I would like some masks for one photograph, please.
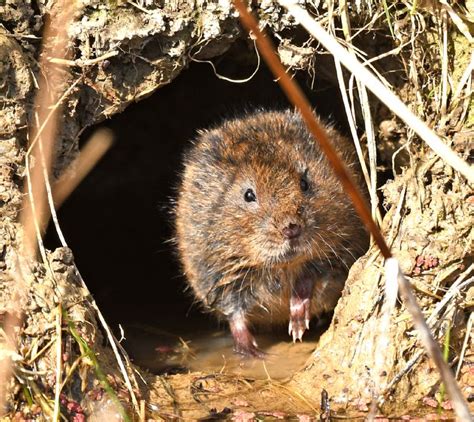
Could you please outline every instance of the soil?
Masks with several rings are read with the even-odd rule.
[[[288,105],[264,66],[248,84],[236,84],[216,78],[208,64],[191,62],[212,59],[219,73],[239,80],[251,74],[257,63],[253,44],[242,32],[235,11],[225,2],[201,2],[194,9],[187,2],[132,2],[91,0],[72,28],[70,90],[64,101],[63,124],[57,140],[54,173],[57,177],[76,156],[91,127],[119,113],[118,120],[106,121],[117,132],[117,145],[68,201],[59,216],[71,248],[59,247],[52,229],[47,236],[47,260],[34,263],[22,295],[23,325],[7,411],[24,421],[47,415],[55,386],[56,344],[60,343],[66,383],[61,400],[65,416],[78,422],[86,413],[93,420],[106,420],[117,408],[117,400],[132,414],[131,389],[146,403],[146,417],[161,419],[242,420],[281,418],[310,420],[321,413],[344,418],[366,417],[374,396],[374,378],[386,387],[377,414],[416,417],[415,408],[432,419],[435,405],[443,409],[435,417],[450,417],[450,403],[443,395],[438,373],[421,349],[406,309],[398,303],[381,367],[376,352],[383,294],[382,260],[374,247],[354,266],[329,328],[323,335],[316,330],[305,343],[294,345],[274,334],[260,339],[276,357],[267,363],[240,360],[229,352],[229,336],[194,308],[186,321],[190,306],[171,247],[163,242],[172,235],[166,210],[183,148],[195,131],[244,106]],[[448,359],[456,367],[472,307],[472,287],[466,284],[441,311],[435,307],[460,277],[471,278],[474,203],[470,185],[417,140],[383,107],[373,101],[373,124],[382,130],[377,136],[384,214],[382,230],[410,280],[440,342],[450,334]],[[12,308],[12,298],[18,285],[18,252],[22,234],[17,218],[21,207],[24,160],[36,86],[42,74],[38,66],[42,28],[47,14],[55,2],[6,1],[0,13],[0,267],[0,322],[20,311]],[[395,59],[384,60],[376,66],[411,104],[442,134],[453,140],[455,150],[467,160],[472,159],[472,99],[450,103],[444,116],[434,95],[440,85],[437,36],[427,24],[413,45],[419,49],[401,51]],[[318,47],[296,28],[293,20],[272,2],[260,2],[258,14],[262,25],[273,34],[285,64],[293,72],[304,69],[297,77],[311,94],[320,114],[335,115],[342,130],[347,130],[331,57],[315,54]],[[142,369],[143,378],[124,360],[133,388],[128,388],[114,356],[85,280],[119,338],[118,322],[125,325],[125,346]],[[370,28],[357,42],[374,56],[406,41],[412,32],[408,20],[397,20],[395,42],[387,28]],[[461,388],[473,407],[474,337],[469,337],[459,377]],[[364,4],[350,16],[355,27],[365,27],[374,13]],[[464,44],[456,37],[456,67],[465,69]],[[436,11],[421,7],[417,16],[438,25]],[[392,167],[392,156],[402,145],[403,149]],[[327,5],[313,10],[324,17]],[[426,69],[414,75],[405,69]],[[206,326],[205,334],[195,328]]]

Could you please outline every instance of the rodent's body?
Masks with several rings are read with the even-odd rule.
[[[348,269],[366,247],[367,235],[350,201],[316,141],[312,138],[299,115],[292,111],[278,112],[259,111],[240,118],[226,121],[220,126],[201,133],[185,158],[185,168],[176,206],[176,237],[178,249],[187,279],[195,295],[207,309],[228,320],[234,337],[237,351],[247,354],[261,356],[248,329],[248,323],[275,324],[289,321],[293,339],[301,338],[311,318],[334,308],[343,288]],[[332,128],[327,128],[330,138],[356,180],[358,180],[353,151],[348,141]]]

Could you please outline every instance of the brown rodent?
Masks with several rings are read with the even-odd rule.
[[[208,309],[228,321],[234,340],[234,351],[247,355],[263,357],[249,328],[250,324],[278,324],[289,321],[289,331],[294,340],[301,340],[311,318],[333,309],[342,292],[349,266],[364,252],[367,245],[367,235],[350,201],[316,141],[312,137],[298,113],[291,111],[258,111],[223,123],[215,128],[201,132],[184,158],[184,172],[176,203],[176,241],[186,277],[197,299]],[[326,126],[330,138],[355,179],[359,180],[352,147],[348,141],[330,126]]]

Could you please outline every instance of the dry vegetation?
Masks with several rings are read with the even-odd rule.
[[[301,419],[319,416],[391,414],[401,416],[425,405],[424,413],[451,410],[453,397],[447,397],[437,368],[424,351],[406,303],[384,302],[384,260],[375,244],[353,268],[330,329],[324,334],[306,369],[285,382],[258,381],[219,374],[198,374],[153,377],[139,374],[111,332],[88,291],[63,237],[63,247],[51,252],[43,248],[40,235],[50,214],[61,237],[54,206],[55,189],[50,164],[56,155],[61,163],[53,165],[56,173],[73,159],[79,133],[88,125],[123,109],[133,98],[113,83],[112,72],[123,76],[130,56],[140,57],[126,37],[119,38],[118,25],[130,25],[130,31],[137,31],[136,20],[111,19],[107,27],[110,46],[87,46],[86,35],[77,33],[82,21],[85,33],[92,30],[85,24],[102,20],[104,12],[117,17],[121,7],[130,17],[147,16],[147,29],[159,24],[162,9],[150,1],[126,2],[79,9],[75,14],[89,17],[83,20],[69,18],[59,2],[53,3],[51,19],[58,33],[43,37],[43,52],[37,65],[23,49],[30,28],[18,25],[11,31],[0,27],[0,56],[5,89],[0,117],[5,124],[1,134],[1,235],[0,316],[3,326],[0,375],[0,398],[6,418],[18,420],[95,420],[195,419],[199,417],[244,420],[297,416]],[[432,334],[444,350],[444,358],[453,369],[463,395],[472,403],[474,392],[474,357],[473,316],[474,296],[472,167],[460,168],[464,174],[451,168],[449,154],[438,154],[421,141],[414,126],[405,126],[356,79],[336,62],[335,82],[339,84],[371,197],[371,213],[414,291]],[[473,2],[392,2],[364,0],[353,2],[312,2],[306,6],[316,19],[347,48],[348,53],[364,63],[465,162],[472,160],[474,121],[472,91],[474,60],[471,31],[474,20]],[[184,65],[182,61],[168,62],[163,58],[149,65],[154,71],[137,70],[137,80],[131,81],[139,99],[172,79]],[[312,37],[302,46],[295,46],[291,39],[280,39],[279,49],[286,66],[318,72],[317,55],[322,49]],[[212,11],[207,3],[200,10],[201,21],[192,36],[175,45],[173,53],[181,58],[198,45],[211,43]],[[279,34],[283,28],[297,26],[280,5],[263,3],[257,14],[270,31]],[[73,21],[80,47],[66,55],[66,22]],[[227,41],[236,37],[237,19],[229,7],[218,31],[231,31]],[[380,205],[377,194],[379,172],[391,168],[394,178],[383,186],[384,202]],[[100,95],[101,103],[87,116],[76,107],[81,94],[93,102]],[[74,124],[59,130],[55,124],[62,108]],[[59,186],[67,192],[75,182],[63,177]],[[359,140],[355,126],[363,124],[365,136]],[[26,180],[22,206],[19,176]],[[104,83],[98,87],[95,79],[105,72]],[[176,20],[184,20],[183,11],[175,10]],[[366,41],[372,37],[379,42],[369,47]],[[115,58],[108,71],[102,64]],[[53,145],[55,134],[60,134],[62,141]],[[172,18],[173,7],[169,5],[167,18]],[[35,106],[28,106],[35,91]]]

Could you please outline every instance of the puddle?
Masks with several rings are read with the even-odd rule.
[[[246,358],[233,352],[233,342],[230,333],[224,330],[198,329],[192,333],[176,334],[170,333],[151,327],[143,325],[129,325],[124,327],[125,335],[124,346],[136,364],[156,374],[195,371],[199,371],[207,373],[222,373],[233,374],[256,379],[265,379],[269,378],[279,380],[286,378],[303,368],[307,360],[316,346],[320,335],[325,327],[315,327],[305,334],[305,341],[293,343],[289,335],[282,329],[277,332],[262,333],[256,335],[259,346],[268,354],[267,359],[263,360]]]

